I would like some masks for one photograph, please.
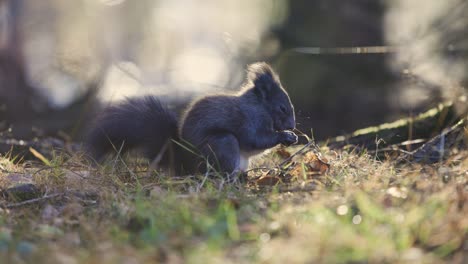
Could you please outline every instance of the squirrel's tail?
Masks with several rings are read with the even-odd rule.
[[[165,144],[171,140],[177,138],[178,123],[176,114],[157,98],[152,96],[146,96],[138,98],[129,98],[119,104],[107,108],[97,117],[93,126],[87,136],[86,144],[91,153],[96,160],[100,160],[108,153],[121,151],[124,152],[131,149],[139,149],[148,159],[153,160],[160,152],[164,152]]]

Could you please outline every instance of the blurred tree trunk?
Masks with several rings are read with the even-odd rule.
[[[24,46],[25,36],[35,27],[30,27],[31,21],[25,21],[24,6],[29,1],[19,0],[0,0],[0,138],[7,138],[30,139],[49,135],[54,136],[63,132],[73,133],[85,118],[94,110],[95,103],[91,100],[101,80],[97,79],[84,83],[86,92],[67,107],[60,109],[50,107],[47,98],[41,94],[37,88],[31,85],[27,72],[27,61],[25,57]],[[26,27],[29,32],[23,32]]]
[[[32,88],[27,83],[25,76],[23,59],[20,45],[21,41],[18,26],[18,12],[21,6],[22,1],[8,0],[2,0],[0,3],[0,19],[1,23],[0,34],[1,38],[0,45],[0,118],[0,131],[4,131],[10,129],[10,124],[16,120],[20,120],[24,118],[35,111],[33,105],[39,105],[43,103]]]

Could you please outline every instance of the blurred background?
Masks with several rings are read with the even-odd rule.
[[[276,69],[297,110],[299,128],[307,133],[313,127],[315,138],[324,139],[360,128],[414,115],[443,101],[458,98],[467,92],[468,76],[468,0],[345,0],[141,0],[137,1],[115,0],[0,0],[0,130],[2,134],[23,139],[46,136],[57,136],[69,139],[80,139],[86,126],[99,109],[126,96],[153,94],[182,100],[209,92],[238,89],[245,77],[245,65],[257,61],[268,61]]]

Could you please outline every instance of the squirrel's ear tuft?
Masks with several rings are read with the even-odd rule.
[[[268,95],[272,93],[275,88],[276,90],[279,85],[278,78],[272,69],[267,63],[263,62],[258,62],[260,63],[255,63],[248,66],[248,80],[253,83],[255,91],[261,98],[268,98]]]

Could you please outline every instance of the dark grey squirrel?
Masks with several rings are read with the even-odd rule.
[[[148,96],[127,99],[119,104],[106,108],[97,118],[87,137],[87,145],[96,160],[100,160],[110,152],[118,150],[125,152],[132,149],[137,149],[150,160],[158,159],[158,165],[179,172],[193,173],[202,170],[206,162],[191,153],[197,153],[220,171],[230,174],[246,171],[250,157],[279,144],[290,145],[297,142],[297,136],[291,130],[295,128],[295,116],[293,106],[287,93],[283,88],[277,75],[267,63],[262,62],[248,65],[248,79],[237,94],[218,94],[205,96],[191,102],[180,116],[158,97]]]

